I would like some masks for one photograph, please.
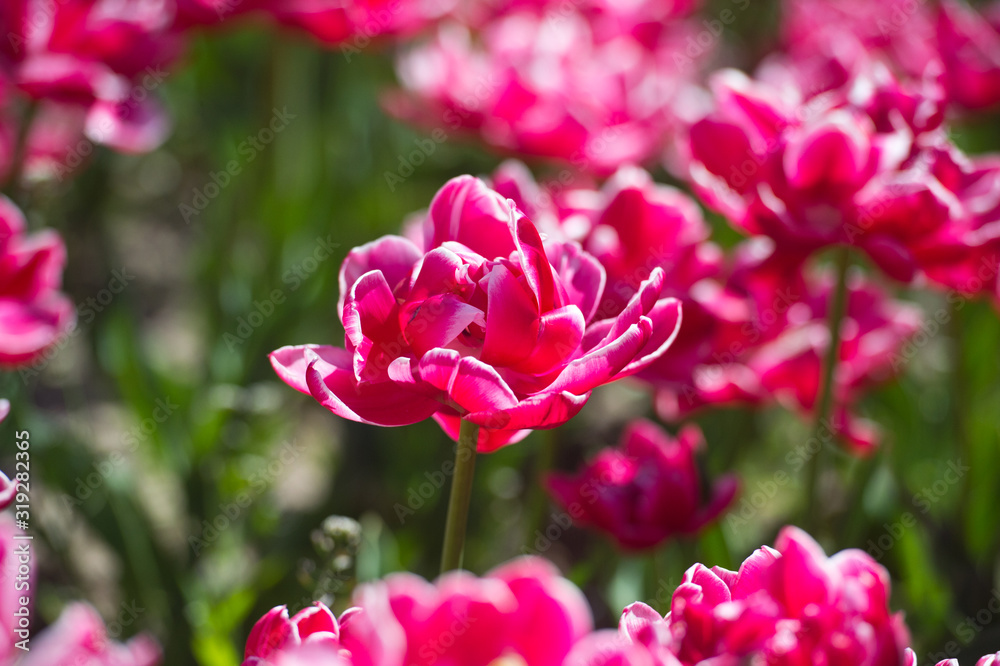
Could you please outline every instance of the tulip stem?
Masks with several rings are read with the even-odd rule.
[[[456,451],[455,466],[447,514],[441,565],[441,573],[461,568],[472,489],[478,440],[479,426],[462,419]]]
[[[829,343],[823,365],[823,374],[817,401],[815,416],[814,435],[820,447],[809,461],[807,475],[806,521],[813,530],[817,527],[817,509],[819,505],[819,478],[829,435],[823,436],[824,430],[833,430],[829,425],[834,402],[836,368],[839,357],[842,323],[846,312],[847,298],[847,280],[850,263],[850,249],[848,245],[838,249],[836,260],[836,283],[828,308]]]

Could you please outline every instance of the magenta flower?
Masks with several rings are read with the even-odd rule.
[[[828,558],[812,538],[797,528],[787,527],[779,534],[775,550],[765,547],[752,554],[736,572],[696,564],[688,570],[674,594],[670,612],[664,618],[643,603],[635,603],[624,610],[618,632],[629,643],[655,650],[666,648],[685,666],[718,659],[720,663],[740,663],[745,660],[771,665],[830,663],[899,666],[910,638],[901,614],[891,614],[888,603],[890,588],[887,570],[861,550],[846,550]]]
[[[446,574],[432,584],[410,574],[393,574],[382,582],[363,587],[355,596],[355,603],[362,609],[343,623],[342,642],[351,652],[354,664],[423,665],[454,663],[469,666],[485,666],[507,658],[538,666],[559,666],[574,644],[592,628],[591,614],[583,595],[547,562],[536,558],[523,558],[506,564],[479,579],[465,572]]]
[[[340,626],[337,619],[329,609],[319,601],[307,608],[290,618],[286,606],[276,607],[263,616],[254,626],[248,638],[244,657],[243,666],[264,666],[275,661],[281,653],[297,653],[302,646],[340,656]]]
[[[829,338],[827,312],[834,285],[830,274],[802,272],[801,259],[776,250],[766,239],[751,239],[736,249],[736,261],[725,289],[731,296],[738,295],[744,300],[730,304],[731,315],[726,325],[717,327],[708,349],[692,357],[674,356],[674,348],[640,375],[658,388],[657,407],[662,418],[677,421],[705,405],[736,404],[758,405],[776,401],[801,414],[810,415],[816,407]],[[838,368],[833,380],[834,414],[830,427],[856,453],[869,453],[880,439],[876,426],[854,414],[854,407],[865,392],[899,374],[909,361],[903,353],[906,342],[920,330],[921,318],[916,307],[891,299],[858,274],[849,278],[846,317],[842,324]]]
[[[387,236],[351,251],[341,267],[339,312],[346,331],[345,349],[314,345],[281,348],[271,354],[272,365],[284,382],[316,399],[333,413],[352,420],[384,426],[408,425],[433,416],[449,435],[457,438],[461,418],[480,426],[479,450],[490,451],[525,437],[528,429],[557,427],[579,412],[593,388],[640,371],[666,350],[680,326],[680,306],[674,298],[659,298],[665,278],[662,269],[654,269],[618,317],[594,321],[606,280],[601,264],[573,243],[543,242],[534,226],[515,205],[472,177],[459,177],[449,182],[435,197],[426,218],[425,251],[403,237]]]
[[[1000,4],[995,2],[985,7],[982,12],[959,0],[945,0],[940,5],[937,15],[937,34],[939,51],[943,64],[944,77],[950,100],[970,109],[982,109],[990,107],[1000,102]]]
[[[608,175],[624,163],[642,163],[658,157],[678,123],[676,109],[690,93],[697,65],[688,58],[682,67],[677,61],[694,29],[685,23],[657,17],[642,21],[630,16],[622,22],[610,3],[603,3],[605,11],[592,14],[565,7],[523,6],[539,3],[520,3],[518,7],[490,17],[476,34],[463,24],[443,25],[430,41],[403,54],[396,68],[404,90],[388,100],[392,113],[426,126],[475,133],[489,145],[508,153],[545,157],[571,163],[576,171]],[[662,3],[628,3],[638,11],[648,9],[654,17]],[[635,30],[621,29],[631,24]]]
[[[246,666],[341,666],[417,666],[450,663],[466,666],[487,666],[511,659],[535,666],[560,666],[574,644],[592,629],[591,613],[581,592],[560,576],[551,564],[538,558],[524,558],[508,563],[480,578],[463,571],[446,574],[431,584],[409,573],[392,574],[382,581],[363,586],[354,594],[355,607],[346,611],[338,622],[321,603],[289,619],[286,608],[277,607],[257,622],[248,642]]]
[[[140,635],[123,644],[110,639],[101,616],[86,603],[72,603],[65,608],[56,622],[37,635],[33,630],[25,635],[19,634],[18,616],[14,613],[24,607],[21,598],[24,594],[30,595],[34,587],[34,570],[31,566],[28,575],[29,586],[26,591],[19,591],[11,584],[0,591],[0,666],[124,666],[158,666],[161,658],[159,646],[148,636]],[[18,558],[14,552],[14,536],[20,532],[15,526],[13,517],[4,512],[0,517],[0,577],[12,581],[23,575]],[[28,653],[17,647],[14,643],[30,636],[31,640]]]
[[[85,119],[81,121],[88,140],[128,153],[146,152],[160,145],[167,135],[170,124],[151,90],[161,84],[166,74],[162,69],[179,54],[182,44],[180,33],[172,29],[174,3],[167,0],[126,0],[116,3],[70,0],[43,6],[27,0],[11,0],[0,9],[3,25],[15,26],[0,46],[0,61],[9,67],[13,82],[22,93],[48,104],[72,107]]]
[[[0,197],[0,365],[13,366],[31,363],[66,332],[75,321],[75,310],[71,302],[59,290],[66,251],[60,238],[54,232],[43,232],[29,236],[24,234],[25,224],[22,214],[8,199]]]
[[[158,666],[161,662],[161,650],[153,639],[145,635],[138,636],[125,643],[115,642],[108,637],[105,625],[99,614],[89,604],[75,603],[65,608],[57,621],[34,639],[29,653],[19,662],[21,666]]]
[[[927,168],[928,156],[914,136],[920,127],[930,131],[940,117],[936,103],[895,88],[859,101],[853,91],[879,92],[874,80],[851,79],[848,86],[814,96],[803,87],[805,83],[785,77],[780,85],[752,80],[735,70],[722,70],[711,80],[718,108],[690,128],[690,176],[697,191],[736,226],[750,233],[771,236],[784,252],[803,255],[832,244],[850,244],[862,249],[889,276],[907,283],[918,273],[917,250],[945,233],[952,222],[949,195]]]
[[[617,449],[605,449],[576,476],[552,474],[545,482],[551,494],[579,525],[592,526],[606,533],[624,549],[640,549],[654,547],[673,536],[695,534],[724,511],[736,494],[738,483],[734,476],[723,477],[714,484],[707,500],[703,497],[700,477],[694,453],[704,447],[704,438],[698,426],[688,426],[674,439],[651,421],[638,420],[628,424]]]
[[[935,149],[930,160],[930,168],[936,178],[953,197],[951,206],[953,222],[945,233],[916,250],[917,259],[928,278],[934,282],[954,290],[964,297],[971,297],[982,294],[1000,300],[997,277],[1000,272],[1000,174],[1000,157],[994,154],[968,158],[955,148],[946,146]]]
[[[322,42],[328,44],[343,44],[348,47],[352,45],[359,51],[367,46],[372,38],[380,36],[404,36],[413,34],[445,15],[458,4],[457,0],[413,0],[406,2],[391,0],[368,0],[346,3],[339,0],[249,0],[252,4],[282,24],[303,30]]]
[[[856,44],[914,77],[920,77],[937,63],[939,56],[936,47],[934,17],[928,5],[921,3],[903,6],[893,3],[874,3],[861,0],[784,0],[783,5],[782,32],[789,51],[797,60],[823,50]]]

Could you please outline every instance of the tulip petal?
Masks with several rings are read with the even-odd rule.
[[[558,284],[562,291],[564,304],[576,304],[583,314],[585,322],[590,322],[596,316],[606,285],[606,271],[599,261],[581,248],[578,243],[550,243],[546,245],[547,257],[559,279]]]
[[[589,393],[578,395],[564,391],[557,393],[546,393],[529,397],[508,408],[486,410],[467,414],[464,419],[488,429],[510,430],[554,428],[565,423],[579,412],[589,399]]]
[[[386,426],[408,425],[428,418],[441,406],[439,402],[419,391],[402,388],[392,382],[369,383],[356,381],[353,372],[351,354],[345,350],[326,346],[308,345],[278,349],[270,355],[272,365],[281,379],[297,390],[311,395],[333,413],[353,421]]]
[[[472,357],[463,357],[453,350],[435,349],[424,355],[419,361],[417,371],[423,381],[446,394],[449,401],[454,407],[466,412],[475,412],[508,408],[517,405],[517,397],[492,366],[486,364]]]
[[[338,279],[339,283],[338,315],[343,319],[343,304],[353,284],[363,275],[373,270],[381,271],[390,289],[394,291],[401,282],[409,277],[410,271],[421,258],[422,252],[408,239],[398,236],[389,235],[353,249],[348,254],[340,268]]]

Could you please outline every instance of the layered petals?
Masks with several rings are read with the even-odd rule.
[[[546,240],[517,206],[475,178],[461,176],[445,184],[422,219],[421,248],[406,238],[390,236],[350,251],[340,271],[341,298],[338,307],[345,330],[345,349],[315,345],[282,348],[271,354],[272,366],[287,384],[312,396],[335,414],[356,421],[386,426],[407,425],[433,416],[451,437],[458,437],[461,418],[480,426],[479,450],[490,451],[523,438],[530,429],[557,427],[580,411],[594,388],[645,369],[668,349],[680,330],[681,304],[674,298],[661,298],[666,274],[655,266],[614,317],[594,322],[606,281],[602,266],[575,243],[559,239]]]
[[[655,547],[673,536],[694,534],[721,514],[733,500],[738,484],[733,476],[719,479],[710,492],[711,499],[703,503],[700,475],[693,455],[704,444],[700,430],[695,426],[686,427],[675,440],[652,422],[639,420],[628,426],[617,449],[604,449],[578,476],[552,475],[545,481],[550,493],[578,524],[592,526],[609,535],[623,548],[636,549]]]

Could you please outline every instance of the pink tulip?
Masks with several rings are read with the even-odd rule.
[[[172,28],[175,7],[171,0],[125,0],[119,3],[100,0],[64,0],[54,3],[39,3],[32,0],[11,0],[0,11],[4,25],[16,26],[0,46],[0,61],[7,61],[14,83],[21,92],[35,99],[87,112],[86,133],[88,140],[125,152],[146,152],[159,146],[167,136],[168,125],[164,113],[154,99],[152,90],[161,83],[166,74],[163,69],[179,54],[182,44],[181,34]],[[74,141],[64,150],[72,151],[80,142]],[[36,143],[41,128],[32,127]]]
[[[888,606],[889,578],[887,571],[861,550],[846,550],[828,558],[811,537],[795,527],[786,527],[779,535],[775,550],[765,547],[752,554],[736,572],[696,564],[687,571],[671,602],[671,611],[663,618],[645,604],[637,603],[625,609],[618,632],[627,642],[653,649],[667,649],[685,666],[701,663],[741,663],[745,661],[773,665],[824,663],[864,664],[868,666],[897,666],[904,661],[904,648],[910,639],[901,614],[892,614]]]
[[[404,91],[387,99],[391,113],[430,127],[478,134],[487,144],[507,153],[545,157],[571,163],[574,172],[608,175],[624,163],[641,163],[657,157],[678,124],[677,109],[693,91],[690,81],[699,63],[683,55],[687,38],[693,37],[694,27],[676,20],[625,21],[635,23],[635,31],[621,30],[619,21],[561,6],[550,8],[521,6],[487,20],[478,35],[460,23],[442,26],[432,40],[405,53],[396,66]],[[632,4],[638,7],[665,6],[660,3]]]
[[[425,249],[404,238],[391,235],[352,250],[341,267],[339,313],[346,330],[345,349],[313,345],[281,348],[270,355],[277,374],[293,388],[313,396],[333,413],[351,420],[385,426],[407,425],[433,416],[451,437],[457,437],[461,418],[480,426],[479,450],[490,451],[523,438],[529,429],[558,427],[581,409],[593,388],[640,371],[668,348],[680,325],[680,308],[677,299],[659,298],[664,282],[663,269],[654,269],[617,317],[594,321],[606,280],[602,265],[576,245],[562,242],[543,243],[535,227],[516,206],[473,177],[459,177],[449,182],[433,200],[425,222]]]
[[[89,604],[75,603],[66,607],[56,622],[32,640],[31,649],[20,663],[21,666],[156,666],[161,663],[161,651],[155,641],[148,636],[140,635],[123,644],[112,641],[107,635],[105,624],[97,612]]]
[[[951,206],[953,222],[944,233],[939,234],[930,242],[925,243],[916,250],[917,260],[926,276],[932,281],[955,291],[949,298],[953,303],[982,294],[1000,300],[997,277],[1000,272],[1000,158],[995,154],[968,158],[949,145],[936,148],[930,160],[933,175],[954,198]]]
[[[60,238],[54,232],[43,232],[30,236],[24,235],[25,224],[22,214],[8,199],[0,197],[0,365],[13,366],[31,363],[60,338],[74,322],[75,310],[71,302],[59,290],[66,251]]]
[[[704,439],[698,426],[688,426],[674,439],[652,422],[638,419],[627,426],[617,449],[605,449],[576,476],[553,474],[545,482],[551,494],[579,525],[590,525],[606,533],[624,549],[651,548],[674,536],[695,534],[721,514],[734,498],[738,484],[734,476],[723,477],[714,484],[707,500],[703,498],[700,475],[694,456],[696,451],[704,447]]]
[[[276,607],[263,616],[255,625],[249,635],[245,651],[243,666],[264,666],[273,662],[282,653],[299,653],[302,646],[320,653],[327,651],[340,657],[340,626],[337,619],[327,607],[319,601],[307,608],[290,618],[286,606]]]
[[[344,613],[338,622],[322,603],[301,612],[290,619],[284,606],[272,610],[256,624],[247,643],[245,666],[416,666],[448,663],[469,666],[489,666],[508,658],[536,666],[561,666],[572,647],[592,629],[591,613],[581,592],[560,576],[551,564],[539,558],[523,558],[508,563],[480,578],[462,571],[446,574],[431,584],[409,573],[392,574],[383,580],[360,587],[354,595],[355,606]]]
[[[875,80],[829,91],[814,97],[795,76],[774,74],[783,67],[773,66],[766,73],[778,83],[755,81],[731,69],[715,74],[712,83],[718,109],[691,126],[689,173],[697,191],[737,227],[773,238],[783,252],[805,254],[832,244],[851,244],[863,250],[889,277],[908,283],[919,271],[917,251],[949,231],[953,198],[929,170],[930,154],[922,147],[932,141],[947,141],[933,129],[940,118],[939,107],[932,101],[893,86],[859,100],[853,90],[878,91]],[[927,132],[926,138],[914,138],[917,132]]]
[[[928,4],[871,3],[864,0],[785,0],[783,8],[782,31],[789,51],[796,58],[806,57],[817,50],[850,43],[857,44],[912,76],[919,77],[929,68],[936,67],[938,56],[936,48],[934,18]]]
[[[725,288],[735,300],[727,325],[715,328],[707,349],[688,355],[674,354],[675,347],[639,375],[659,389],[656,404],[662,418],[676,421],[706,405],[735,404],[760,405],[774,400],[804,415],[810,415],[816,406],[829,337],[827,316],[833,281],[829,274],[803,273],[799,259],[777,250],[765,239],[752,239],[736,249],[736,261]],[[879,440],[876,426],[854,415],[853,408],[867,390],[898,375],[909,361],[902,351],[908,340],[920,330],[921,322],[917,309],[892,299],[856,274],[849,280],[847,308],[834,384],[834,416],[831,429],[856,453],[868,453]]]
[[[996,653],[983,656],[977,661],[976,666],[1000,666],[1000,651],[996,652]]]
[[[560,666],[574,644],[592,628],[591,614],[582,593],[557,573],[551,564],[538,558],[523,558],[509,563],[478,579],[464,571],[446,574],[432,584],[410,574],[393,574],[382,582],[364,586],[354,597],[361,610],[342,627],[342,643],[350,650],[354,665],[406,666],[451,663],[467,666],[487,666],[507,658],[536,666]]]

